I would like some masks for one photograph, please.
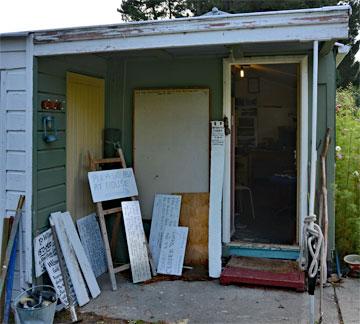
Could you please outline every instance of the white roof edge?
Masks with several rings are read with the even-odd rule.
[[[334,6],[328,6],[317,8],[296,9],[290,10],[268,11],[261,12],[241,13],[224,15],[196,16],[172,19],[156,20],[139,21],[127,22],[120,22],[117,24],[113,24],[93,25],[72,27],[58,28],[38,30],[33,30],[18,32],[0,33],[0,37],[17,37],[26,36],[30,33],[40,34],[47,32],[62,32],[94,28],[110,28],[119,26],[126,27],[138,26],[152,24],[156,24],[160,25],[165,24],[170,24],[175,22],[198,21],[206,20],[210,21],[214,21],[221,20],[225,18],[257,17],[262,16],[282,15],[291,14],[313,13],[320,12],[318,13],[333,11],[349,11],[349,14],[351,14],[351,6],[346,4],[342,5]]]

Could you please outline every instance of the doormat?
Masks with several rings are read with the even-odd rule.
[[[255,285],[266,286],[290,288],[295,289],[300,292],[305,291],[305,277],[304,272],[300,270],[296,261],[248,257],[239,257],[233,256],[223,270],[220,279],[220,283],[224,285],[235,284]]]

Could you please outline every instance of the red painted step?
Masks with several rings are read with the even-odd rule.
[[[247,257],[237,257],[233,256],[228,263],[222,272],[220,279],[220,283],[224,285],[235,284],[246,284],[266,286],[281,287],[292,288],[302,292],[305,290],[305,277],[304,272],[300,270],[296,261]]]

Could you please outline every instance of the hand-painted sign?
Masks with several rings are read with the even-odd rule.
[[[163,234],[162,242],[157,272],[163,274],[176,275],[180,276],[182,273],[186,245],[188,232],[188,227],[166,227]]]
[[[92,197],[94,203],[102,201],[105,201],[123,198],[137,196],[138,192],[133,171],[132,168],[126,168],[124,169],[117,169],[113,170],[97,171],[89,172],[88,176]]]
[[[95,213],[94,213],[77,220],[77,226],[80,238],[87,257],[88,258],[96,278],[97,277],[104,273],[107,269],[104,243],[101,234],[99,225],[96,219]]]
[[[125,201],[121,203],[125,227],[126,235],[130,260],[130,265],[132,274],[132,278],[134,283],[141,282],[151,279],[151,276],[147,248],[147,244],[142,221],[140,210],[139,201]]]
[[[46,231],[34,238],[34,248],[35,270],[35,276],[38,277],[42,275],[46,270],[44,262],[46,259],[55,255],[56,255],[56,250],[51,229],[46,230]]]
[[[161,247],[161,243],[163,232],[166,226],[178,226],[181,203],[181,196],[175,195],[171,195],[157,194],[155,197],[153,210],[152,217],[149,244],[151,252],[156,268],[158,264],[160,251]]]

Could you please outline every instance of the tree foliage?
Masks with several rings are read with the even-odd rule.
[[[123,0],[118,10],[121,14],[124,21],[132,21],[166,19],[193,16],[198,16],[210,11],[213,7],[217,7],[219,10],[231,13],[244,13],[266,11],[271,11],[310,8],[335,5],[340,1],[336,0],[286,0],[282,1],[276,0]],[[350,18],[350,34],[346,44],[353,46],[350,52],[339,66],[337,78],[337,85],[343,87],[351,83],[356,86],[359,86],[360,80],[360,66],[359,62],[355,62],[355,56],[359,49],[360,40],[356,40],[360,26],[360,0],[348,0],[352,8],[352,14]]]

